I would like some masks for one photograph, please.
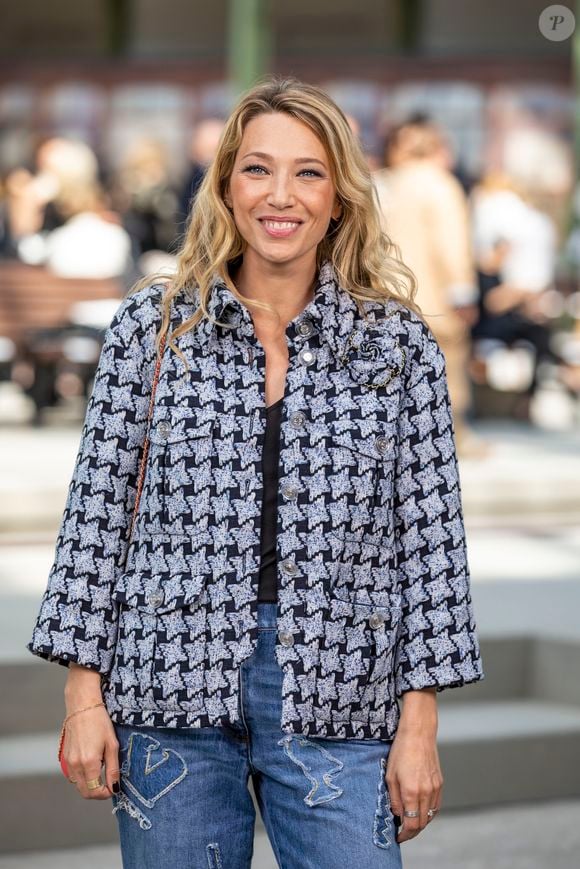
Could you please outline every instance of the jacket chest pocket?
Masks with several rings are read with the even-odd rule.
[[[117,641],[112,672],[110,677],[112,684],[117,683],[122,704],[158,710],[191,711],[199,708],[203,705],[204,661],[206,652],[205,609],[202,600],[204,580],[185,572],[176,573],[137,570],[120,575],[112,594],[119,607]]]
[[[157,471],[155,476],[157,497],[155,501],[161,532],[171,534],[190,535],[195,528],[196,532],[207,530],[211,517],[211,494],[214,481],[215,449],[217,418],[215,412],[199,408],[159,406],[156,411],[150,433],[151,449],[151,460]]]
[[[393,480],[396,451],[396,424],[379,420],[346,418],[342,420],[334,420],[329,424],[325,440],[328,463],[330,530],[335,535],[360,541],[370,540],[375,541],[386,533],[386,527],[393,490]]]

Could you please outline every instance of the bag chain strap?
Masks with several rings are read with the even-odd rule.
[[[140,465],[137,486],[136,498],[129,531],[128,540],[128,545],[130,544],[137,515],[144,480],[146,463],[149,447],[149,434],[153,412],[155,394],[160,371],[161,363],[165,345],[166,335],[163,336],[160,343],[152,385],[148,414],[146,434],[143,449]]]

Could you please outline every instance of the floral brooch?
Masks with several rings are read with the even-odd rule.
[[[342,365],[348,368],[349,373],[353,380],[358,383],[373,389],[377,389],[387,386],[404,368],[406,361],[406,351],[395,336],[396,355],[398,359],[394,360],[389,352],[390,359],[386,359],[384,332],[376,327],[377,337],[372,338],[372,326],[364,330],[356,329],[351,332],[347,339],[342,353],[339,358]]]

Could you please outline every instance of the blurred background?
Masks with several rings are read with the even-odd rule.
[[[290,74],[324,87],[344,110],[366,153],[387,231],[419,278],[418,299],[445,353],[456,429],[475,609],[486,678],[483,682],[439,694],[439,749],[445,782],[442,813],[418,838],[402,845],[405,867],[527,869],[576,869],[580,850],[580,196],[580,4],[551,5],[533,0],[295,0],[291,5],[268,0],[83,0],[22,1],[3,5],[0,33],[0,695],[0,867],[121,867],[111,804],[85,802],[65,783],[56,759],[66,670],[35,658],[25,649],[48,574],[104,331],[133,281],[159,267],[170,273],[196,190],[214,154],[224,120],[240,92],[265,72]],[[276,866],[258,815],[253,866],[268,869]]]

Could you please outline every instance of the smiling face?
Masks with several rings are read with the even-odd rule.
[[[248,246],[243,258],[264,265],[285,264],[314,261],[318,244],[326,235],[331,217],[338,218],[342,211],[331,172],[331,165],[322,143],[307,125],[284,113],[278,112],[258,115],[247,124],[237,153],[225,198],[226,203],[232,208],[236,227]]]

